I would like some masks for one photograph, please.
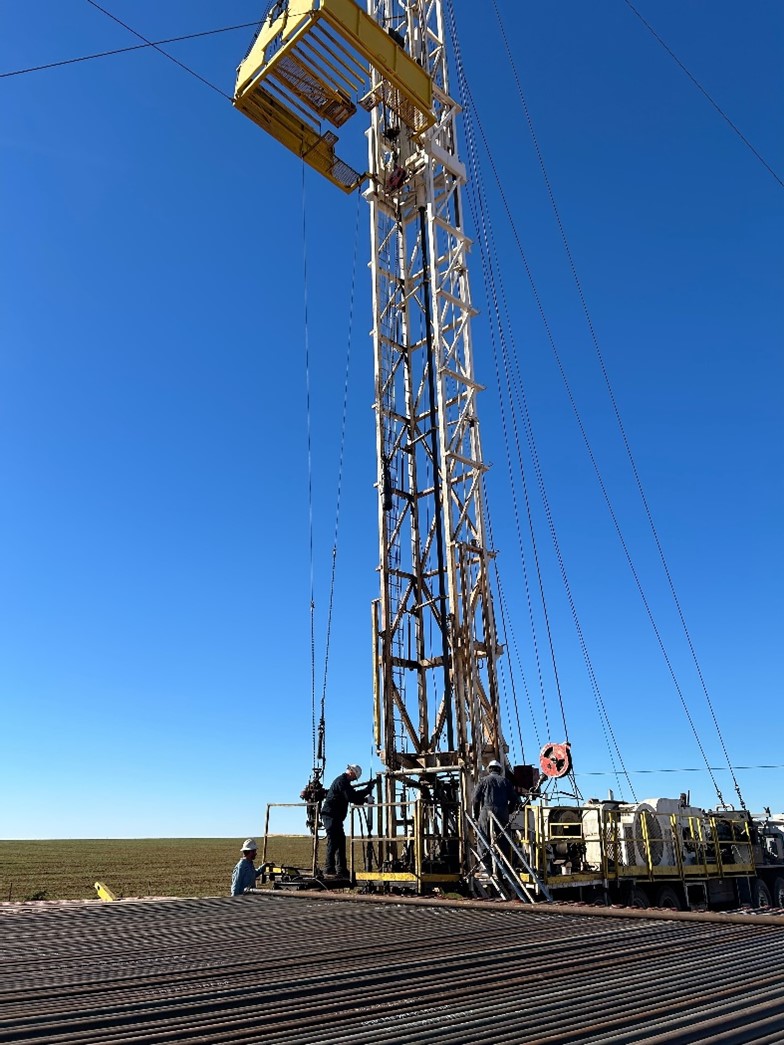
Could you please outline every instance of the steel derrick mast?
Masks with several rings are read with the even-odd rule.
[[[474,375],[471,321],[474,314],[468,275],[469,240],[464,231],[461,195],[466,173],[458,157],[456,123],[460,108],[450,96],[442,0],[369,0],[368,12],[431,75],[435,125],[419,134],[383,101],[372,109],[368,135],[370,184],[365,193],[371,209],[371,253],[380,554],[380,596],[374,610],[376,743],[389,775],[404,778],[418,771],[459,776],[463,798],[484,761],[504,754],[499,712],[496,661],[498,652],[488,571],[490,560],[483,506],[483,463],[477,405],[480,388]],[[383,74],[373,72],[373,91],[384,98]]]
[[[477,405],[481,388],[474,376],[471,322],[474,315],[468,273],[469,240],[464,229],[461,192],[467,178],[456,146],[459,107],[450,94],[443,0],[368,0],[365,8],[350,0],[275,0],[238,70],[234,106],[346,194],[361,188],[370,208],[380,591],[373,607],[375,743],[384,766],[377,797],[383,799],[371,831],[377,829],[358,880],[397,881],[421,889],[438,881],[456,881],[469,862],[470,841],[464,812],[482,765],[506,753],[500,725],[496,662],[499,654],[489,579],[490,560],[483,502],[484,473]],[[367,138],[367,170],[339,139],[352,120]],[[312,800],[320,784],[314,767]]]
[[[498,714],[497,643],[489,575],[492,556],[485,524],[482,457],[471,329],[473,315],[461,197],[466,178],[456,147],[459,107],[450,96],[444,9],[446,0],[341,0],[270,0],[259,29],[237,71],[234,106],[344,193],[361,190],[370,206],[380,591],[373,608],[375,743],[385,768],[374,783],[376,802],[359,808],[350,846],[352,879],[368,888],[426,890],[450,884],[476,893],[530,901],[555,895],[643,907],[717,906],[740,902],[784,904],[784,821],[767,813],[763,820],[721,804],[715,813],[691,806],[687,797],[582,802],[574,783],[573,804],[538,801],[541,783],[571,774],[570,742],[545,744],[536,767],[515,765],[511,777],[527,798],[507,827],[495,814],[474,821],[470,801],[481,767],[493,759],[508,763]],[[310,887],[318,871],[318,821],[324,748],[304,791],[313,843],[311,878],[267,860],[268,804],[263,863],[270,880],[296,888]],[[353,120],[355,147],[339,140]]]

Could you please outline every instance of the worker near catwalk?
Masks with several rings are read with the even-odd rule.
[[[344,823],[350,804],[362,805],[370,801],[369,796],[373,782],[362,788],[352,788],[352,783],[360,778],[362,773],[361,765],[348,764],[345,771],[333,781],[324,799],[321,809],[321,818],[326,834],[327,842],[325,875],[341,878],[348,877]]]
[[[499,761],[493,760],[488,763],[488,773],[478,784],[475,789],[472,802],[474,819],[478,821],[481,831],[490,839],[498,830],[491,822],[491,812],[502,826],[506,826],[510,816],[520,803],[520,798],[510,780],[505,776],[503,767]]]
[[[231,895],[236,896],[242,894],[255,885],[257,877],[262,873],[262,868],[255,869],[254,863],[257,852],[257,845],[255,840],[249,838],[244,842],[241,852],[241,858],[233,870],[231,886]]]

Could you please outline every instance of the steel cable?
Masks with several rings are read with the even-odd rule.
[[[730,127],[734,132],[773,177],[780,186],[784,189],[784,182],[718,104],[661,37],[633,5],[629,0],[624,0],[627,6],[662,47]]]
[[[152,41],[139,44],[71,58],[15,70],[0,72],[0,79],[18,76],[62,67],[101,58],[123,54],[146,49],[151,47],[157,49],[162,45],[166,44],[191,40],[246,28],[256,27],[259,23],[254,21],[237,25],[230,26]]]
[[[508,386],[515,389],[520,402],[526,439],[534,466],[536,477],[564,587],[597,707],[611,762],[614,767],[616,756],[632,794],[636,798],[634,787],[626,771],[622,755],[596,677],[572,594],[542,474],[522,380],[518,363]],[[453,48],[456,58],[462,95],[462,101],[466,114],[466,134],[472,135],[472,123],[476,124],[489,158],[516,242],[549,342],[557,360],[559,359],[553,336],[524,251],[508,206],[496,167],[463,70],[458,34],[452,18],[451,28]],[[564,728],[566,729],[565,709],[559,685],[558,694]],[[475,148],[468,147],[470,160],[478,166]],[[508,379],[511,372],[509,361],[505,357],[505,368]],[[483,183],[476,172],[472,180],[476,184]],[[551,655],[554,661],[554,649],[550,638]],[[577,792],[576,779],[572,773],[571,778]],[[518,444],[518,457],[522,462],[522,455]],[[541,597],[544,604],[544,595],[540,584]],[[618,778],[619,790],[623,790]],[[480,235],[480,246],[484,237]]]
[[[600,347],[598,338],[561,217],[514,59],[496,1],[492,1],[509,64],[512,70],[521,104],[569,265],[622,440],[683,631],[688,644],[719,741],[727,762],[741,807],[745,809],[745,805],[697,656],[660,540],[621,416],[617,401]],[[629,551],[585,431],[570,389],[567,383],[567,391],[610,514],[643,603],[698,747],[709,769],[709,762],[646,596]],[[717,782],[711,772],[711,777],[720,804],[725,803]],[[564,382],[566,383],[565,371],[558,360]],[[626,0],[627,5],[640,17],[631,4]]]
[[[139,39],[143,41],[145,45],[152,47],[170,61],[226,99],[231,102],[231,96],[173,56],[135,30],[94,0],[86,0],[89,4],[120,25]]]

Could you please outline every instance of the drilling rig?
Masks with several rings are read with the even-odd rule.
[[[413,877],[421,884],[459,878],[467,864],[465,811],[483,765],[508,756],[499,716],[497,658],[503,653],[497,641],[489,574],[492,562],[483,504],[483,463],[471,327],[474,311],[468,272],[468,248],[461,195],[467,174],[459,158],[456,122],[461,108],[450,94],[446,19],[442,0],[371,0],[365,12],[352,0],[290,0],[272,5],[238,73],[234,105],[345,192],[362,191],[370,210],[380,593],[373,607],[373,696],[375,744],[384,767],[375,811],[379,866],[359,873],[358,878]],[[337,154],[337,133],[356,115],[367,140],[367,171],[361,172]]]
[[[572,773],[569,744],[546,744],[536,766],[511,766],[500,722],[498,672],[500,656],[490,579],[493,557],[485,515],[483,463],[472,337],[472,305],[462,193],[467,172],[458,155],[459,106],[450,90],[448,0],[368,0],[365,11],[353,0],[274,0],[237,72],[234,106],[345,193],[362,192],[370,211],[380,591],[372,612],[374,740],[383,767],[356,881],[370,888],[428,889],[470,882],[481,895],[488,877],[501,897],[531,900],[569,889],[568,897],[672,906],[729,902],[766,892],[784,906],[784,821],[754,822],[745,810],[710,814],[690,806],[687,796],[628,804],[607,800],[557,807],[533,803],[544,781]],[[471,798],[482,770],[496,759],[525,799],[510,829],[485,838],[471,815]],[[309,821],[317,840],[319,776],[308,785]],[[337,131],[366,141],[366,170],[350,137],[346,154]]]

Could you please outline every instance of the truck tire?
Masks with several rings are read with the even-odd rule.
[[[637,886],[633,886],[628,893],[625,902],[628,907],[634,909],[647,909],[651,906],[649,900],[644,890]]]
[[[757,908],[771,908],[773,904],[770,890],[764,881],[757,879],[752,884],[752,907]]]
[[[774,907],[779,908],[784,908],[784,877],[775,877],[772,890],[772,902]]]
[[[677,911],[684,910],[684,905],[677,892],[672,888],[668,886],[662,886],[658,891],[656,898],[656,907]]]

